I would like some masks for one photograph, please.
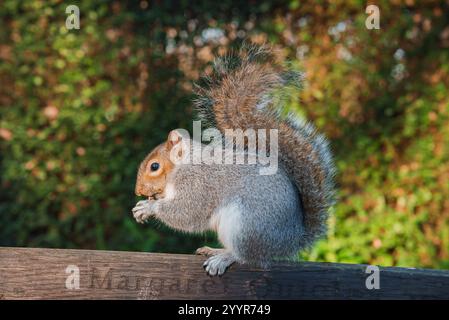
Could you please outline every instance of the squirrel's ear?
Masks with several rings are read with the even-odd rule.
[[[167,145],[167,149],[170,150],[175,146],[182,142],[182,136],[177,130],[173,130],[169,133],[168,137],[166,145]]]
[[[183,132],[181,128],[177,130],[173,130],[169,133],[168,138],[166,144],[167,151],[171,152],[170,153],[170,160],[175,164],[188,158],[190,147],[190,140],[188,136],[188,132]]]

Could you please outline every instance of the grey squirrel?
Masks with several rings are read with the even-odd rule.
[[[208,257],[203,266],[209,275],[222,275],[233,262],[252,264],[266,269],[276,258],[291,257],[312,244],[326,233],[326,224],[329,208],[334,204],[334,166],[327,140],[310,124],[291,114],[283,116],[281,110],[281,100],[275,99],[276,95],[282,95],[287,87],[298,84],[302,79],[302,74],[287,69],[276,63],[271,49],[266,46],[246,45],[234,54],[215,59],[212,75],[205,78],[202,85],[198,85],[196,105],[201,119],[224,133],[226,129],[238,128],[243,129],[278,129],[279,167],[275,174],[261,175],[258,170],[261,164],[244,165],[175,163],[170,156],[174,152],[180,157],[189,153],[191,143],[177,130],[171,131],[166,142],[159,145],[142,161],[138,171],[135,191],[137,195],[147,196],[148,200],[139,201],[133,209],[134,218],[141,223],[153,216],[173,228],[189,232],[216,231],[224,249],[215,249],[203,246],[195,252]],[[246,144],[239,151],[245,152]]]

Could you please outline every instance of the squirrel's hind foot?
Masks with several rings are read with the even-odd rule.
[[[228,252],[230,251],[227,251],[214,255],[209,258],[204,262],[203,266],[208,274],[212,276],[218,275],[219,276],[223,275],[229,266],[231,266],[236,260],[232,253]],[[219,249],[212,249],[215,250],[221,250]]]
[[[207,246],[203,246],[203,247],[197,249],[195,252],[196,255],[200,255],[208,257],[214,256],[224,252],[225,250],[226,249],[218,248],[212,248]]]

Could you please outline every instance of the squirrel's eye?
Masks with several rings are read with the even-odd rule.
[[[151,171],[156,171],[158,170],[160,166],[158,162],[153,162],[155,163],[152,163],[150,167],[151,169]]]

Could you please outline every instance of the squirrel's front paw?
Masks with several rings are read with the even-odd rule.
[[[209,258],[204,262],[203,266],[208,274],[212,276],[218,275],[221,276],[226,270],[226,269],[236,261],[235,257],[229,252],[225,252],[213,256]]]
[[[152,203],[147,200],[143,200],[138,202],[134,208],[132,209],[133,215],[135,219],[138,223],[143,223],[147,220],[152,216]]]

